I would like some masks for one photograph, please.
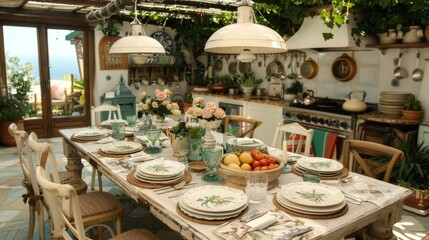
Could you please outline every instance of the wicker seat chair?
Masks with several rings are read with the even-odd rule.
[[[224,132],[232,132],[238,137],[248,137],[253,138],[254,133],[255,129],[261,125],[263,121],[259,121],[252,118],[238,115],[228,115],[225,117]]]

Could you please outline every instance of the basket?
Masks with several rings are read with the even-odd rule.
[[[278,184],[277,178],[278,179],[282,173],[284,165],[285,164],[276,158],[279,167],[270,170],[260,171],[247,171],[235,169],[228,167],[222,163],[220,164],[219,171],[223,178],[225,182],[228,186],[244,190],[246,186],[247,175],[268,174],[268,189],[275,188]]]

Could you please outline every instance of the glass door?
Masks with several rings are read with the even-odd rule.
[[[58,130],[62,128],[87,126],[89,121],[86,104],[89,97],[85,97],[85,89],[89,87],[84,67],[85,58],[84,49],[86,31],[69,29],[50,28],[43,24],[32,26],[19,26],[3,25],[3,32],[5,55],[7,87],[9,93],[28,103],[28,113],[25,119],[25,128],[28,132],[33,131],[37,133],[39,137],[47,137],[58,136]]]

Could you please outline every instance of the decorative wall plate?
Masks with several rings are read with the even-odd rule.
[[[169,34],[165,32],[161,31],[158,31],[153,33],[149,36],[160,42],[164,48],[166,53],[166,55],[172,55],[174,49],[174,45],[173,40]]]
[[[198,75],[195,80],[199,79],[198,78],[202,79],[204,76],[205,71],[205,67],[204,64],[196,60],[197,66],[198,72],[197,70]],[[188,84],[192,84],[192,68],[190,64],[188,64],[185,69],[185,78]]]

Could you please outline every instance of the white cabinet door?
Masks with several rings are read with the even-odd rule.
[[[280,106],[274,106],[266,104],[262,104],[246,102],[246,106],[244,110],[246,116],[250,117],[263,122],[259,127],[255,130],[254,137],[263,141],[266,145],[270,146],[274,137],[274,134],[278,123],[283,124],[283,108]]]

